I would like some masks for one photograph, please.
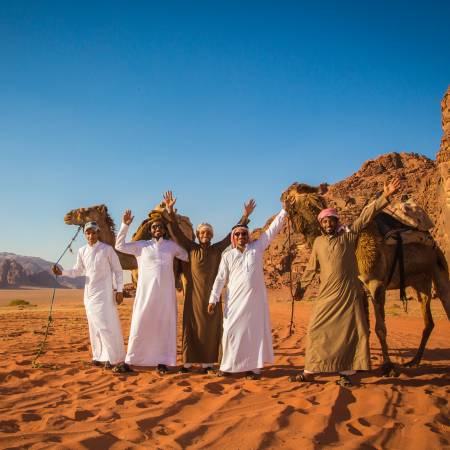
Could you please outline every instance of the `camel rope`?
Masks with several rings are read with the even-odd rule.
[[[292,264],[293,258],[292,259],[291,240],[291,228],[290,221],[291,223],[289,216],[288,217],[288,244],[289,266],[289,279],[291,298],[291,315],[289,331],[289,336],[293,335],[292,334],[293,329],[294,325],[294,312],[295,298],[293,290]]]
[[[57,285],[57,275],[54,275],[54,283],[48,317],[45,331],[43,340],[39,345],[35,356],[32,362],[32,367],[37,368],[43,367],[42,364],[37,363],[38,358],[44,353],[44,348],[48,337],[50,326],[53,322],[52,313],[55,297]],[[68,251],[72,252],[72,246],[83,226],[79,226],[75,234],[58,259],[55,264],[56,265],[58,264],[66,253]]]

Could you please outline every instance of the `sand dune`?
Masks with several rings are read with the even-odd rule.
[[[348,391],[335,385],[335,376],[325,376],[312,384],[304,385],[288,382],[288,376],[304,361],[304,334],[312,306],[311,301],[296,304],[296,328],[293,336],[288,336],[289,307],[287,292],[273,291],[270,295],[273,333],[276,356],[275,365],[267,369],[261,381],[249,381],[237,376],[223,379],[210,375],[173,373],[162,377],[150,369],[142,369],[129,376],[115,375],[88,364],[90,358],[87,329],[80,291],[59,291],[48,349],[40,361],[55,367],[32,369],[31,362],[45,324],[49,299],[49,290],[0,291],[1,348],[0,375],[0,448],[122,449],[157,448],[166,449],[193,448],[248,449],[283,448],[289,449],[348,448],[429,449],[450,448],[449,392],[450,328],[438,301],[432,301],[436,325],[420,368],[405,369],[397,379],[380,378],[377,370],[358,375],[359,387]],[[411,305],[406,315],[397,301],[391,301],[387,320],[392,357],[400,364],[411,358],[420,340],[422,324],[417,303]],[[128,332],[132,302],[128,299],[120,310],[124,333]],[[21,309],[4,306],[13,298],[26,299],[38,306]],[[377,367],[380,357],[379,345],[372,332],[373,363]]]

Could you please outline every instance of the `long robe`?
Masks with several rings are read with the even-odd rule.
[[[220,241],[205,248],[186,237],[173,218],[168,228],[174,238],[182,247],[188,251],[189,263],[182,263],[183,273],[186,279],[183,314],[183,328],[182,351],[184,363],[214,363],[218,361],[220,343],[222,335],[222,324],[223,316],[221,308],[216,308],[212,316],[207,313],[208,303],[214,281],[217,274],[222,253],[230,244],[230,234]],[[242,217],[239,223],[247,223],[248,219]]]
[[[358,277],[358,269],[355,251],[359,232],[388,204],[386,197],[382,196],[366,206],[347,232],[343,231],[331,236],[326,235],[318,236],[314,242],[310,258],[301,280],[302,287],[306,288],[320,270],[320,287],[315,303],[314,313],[309,326],[305,360],[305,369],[310,372],[339,372],[351,370],[370,370],[369,329],[367,315],[364,307],[362,284]]]
[[[186,262],[188,258],[187,252],[172,240],[160,239],[143,240],[125,243],[129,226],[122,224],[116,240],[116,249],[124,253],[132,254],[136,257],[138,265],[138,280],[133,309],[127,353],[125,361],[130,364],[140,366],[154,366],[162,364],[176,366],[177,308],[173,261],[175,257]]]
[[[76,263],[73,269],[63,270],[62,275],[73,277],[85,275],[86,279],[84,291],[84,303],[88,322],[90,339],[92,350],[93,360],[104,362],[108,361],[113,365],[124,361],[125,355],[124,343],[121,326],[113,291],[113,281],[115,281],[117,292],[122,292],[123,286],[123,272],[117,255],[111,246],[102,242],[98,242],[92,246],[87,244],[79,249]]]
[[[265,250],[282,227],[284,219],[287,214],[285,210],[281,210],[272,222],[267,230],[261,234],[260,239],[248,243],[243,253],[236,248],[223,252],[221,260],[219,270],[212,289],[209,303],[217,303],[225,284],[227,289],[224,295],[224,317],[223,326],[221,371],[230,373],[249,371],[262,368],[265,363],[273,363],[274,357],[267,295],[263,271],[263,255]]]

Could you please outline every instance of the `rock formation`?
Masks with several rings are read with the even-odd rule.
[[[411,198],[426,211],[435,224],[431,233],[446,256],[448,262],[450,262],[450,86],[441,102],[443,135],[440,148],[435,161],[419,154],[402,152],[385,154],[363,163],[360,169],[349,177],[332,185],[324,183],[320,186],[328,205],[335,207],[340,211],[342,222],[350,224],[359,214],[364,205],[382,191],[384,183],[394,176],[401,178],[401,198]],[[284,229],[272,243],[266,253],[264,267],[267,286],[274,288],[289,284],[289,241],[288,225],[285,223]],[[303,236],[291,231],[290,242],[291,240],[292,270],[294,279],[301,274],[309,257],[310,247]],[[256,238],[262,229],[256,229],[253,234]],[[271,222],[271,218],[263,229]]]

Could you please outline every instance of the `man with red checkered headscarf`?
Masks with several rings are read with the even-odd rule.
[[[358,277],[358,269],[355,251],[359,232],[388,204],[390,196],[399,189],[399,181],[395,180],[384,187],[383,195],[365,207],[359,216],[349,228],[341,226],[337,210],[330,208],[324,210],[317,216],[323,233],[314,242],[310,259],[301,279],[302,291],[310,284],[316,274],[320,272],[320,286],[318,295],[315,301],[315,308],[308,331],[305,359],[305,370],[293,378],[298,381],[313,381],[315,374],[329,372],[341,374],[338,384],[347,387],[353,386],[349,377],[357,370],[370,370],[369,333],[368,323],[363,301],[362,285]]]

